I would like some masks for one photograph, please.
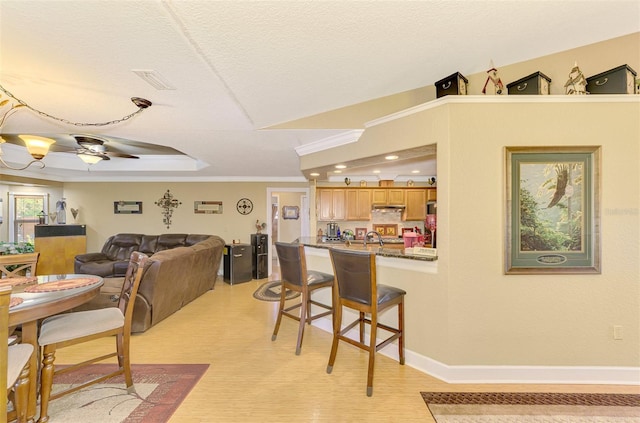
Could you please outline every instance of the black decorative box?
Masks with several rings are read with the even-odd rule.
[[[550,95],[550,87],[551,79],[539,71],[534,73],[509,84],[507,84],[508,94],[511,95]]]
[[[467,95],[467,87],[468,81],[463,75],[457,72],[445,78],[440,80],[435,83],[436,91],[436,99],[447,95]]]
[[[635,94],[636,92],[635,82],[636,72],[626,64],[588,78],[587,79],[587,92],[594,94]]]

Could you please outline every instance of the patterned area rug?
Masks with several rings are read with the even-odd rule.
[[[204,374],[209,366],[208,364],[156,365],[142,364],[132,366],[132,371],[136,393],[128,394],[124,382],[124,376],[116,377],[52,401],[49,407],[50,423],[85,423],[90,422],[113,423],[166,423],[175,411]],[[108,372],[115,365],[109,364],[96,364],[83,369],[56,377],[53,389],[54,391]]]
[[[281,281],[269,281],[260,286],[253,294],[254,298],[264,301],[279,301],[280,299],[282,283]],[[288,290],[286,293],[286,299],[289,300],[300,296],[299,292]]]
[[[638,423],[640,419],[640,394],[610,394],[534,393],[486,393],[420,392],[429,410],[437,423],[531,423],[561,422],[566,423],[603,423],[607,422],[624,423]]]

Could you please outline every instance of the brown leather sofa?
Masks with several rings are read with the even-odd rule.
[[[210,235],[163,234],[164,235],[117,234],[107,239],[100,253],[91,253],[75,256],[75,273],[100,275],[106,279],[99,295],[89,302],[75,309],[77,311],[116,306],[131,251],[140,251],[150,256],[149,264],[143,276],[136,299],[132,328],[132,332],[143,332],[172,314],[204,293],[214,288],[221,260],[225,242],[221,237]]]

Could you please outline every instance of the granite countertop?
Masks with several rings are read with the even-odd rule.
[[[396,258],[407,259],[422,261],[436,261],[437,257],[418,255],[414,255],[411,248],[399,248],[396,246],[390,248],[388,247],[380,246],[378,242],[370,242],[365,247],[362,241],[358,240],[348,242],[344,241],[324,241],[319,240],[315,237],[302,237],[295,241],[304,245],[304,246],[324,249],[339,248],[357,250],[366,250],[371,251],[380,256]],[[389,242],[397,245],[403,241],[399,239],[400,242]],[[383,239],[383,244],[388,242]]]

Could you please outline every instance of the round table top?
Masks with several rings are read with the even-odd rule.
[[[57,314],[83,304],[98,294],[100,288],[103,284],[103,278],[99,276],[80,274],[66,274],[62,275],[39,275],[36,282],[14,286],[11,296],[17,298],[22,298],[22,302],[9,309],[9,327]],[[39,292],[24,292],[31,287],[44,285],[52,283],[51,288],[56,290],[43,290]],[[73,280],[82,280],[77,287],[73,287]],[[87,278],[93,279],[90,284]]]

